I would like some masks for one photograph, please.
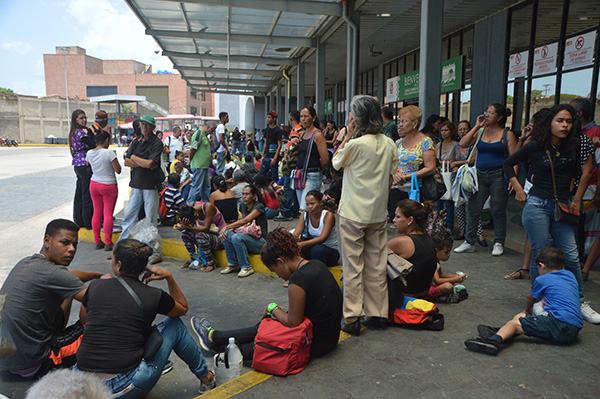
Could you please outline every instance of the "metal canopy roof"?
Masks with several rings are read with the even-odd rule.
[[[282,70],[293,74],[299,59],[306,63],[306,96],[314,93],[315,60],[313,54],[318,40],[326,43],[326,84],[345,80],[346,25],[342,19],[342,0],[125,0],[146,28],[146,33],[153,36],[163,51],[190,86],[206,91],[253,95],[270,92],[283,77]],[[420,38],[420,1],[376,0],[356,0],[353,7],[360,12],[360,70],[364,71],[418,47]],[[445,0],[443,35],[449,34],[519,2],[514,0],[498,0],[494,2],[484,2],[477,0]],[[382,54],[377,57],[369,57],[369,49],[371,45]],[[378,13],[391,13],[391,18],[380,18]]]

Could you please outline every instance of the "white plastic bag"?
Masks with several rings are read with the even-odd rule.
[[[442,166],[441,175],[447,190],[445,194],[439,199],[442,200],[451,200],[453,199],[452,194],[452,184],[451,177],[452,173],[450,170],[449,161],[442,161]]]
[[[150,258],[148,264],[154,264],[162,261],[162,250],[163,250],[161,237],[156,226],[152,225],[148,218],[145,218],[138,221],[131,226],[129,230],[132,238],[142,242],[148,245],[153,249],[153,253]]]

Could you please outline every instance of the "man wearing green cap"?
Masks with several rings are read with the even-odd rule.
[[[155,118],[150,115],[144,115],[140,120],[142,135],[137,137],[133,140],[124,157],[124,164],[132,169],[130,183],[131,191],[128,205],[125,211],[123,222],[123,231],[119,240],[130,237],[129,228],[136,222],[140,209],[144,207],[145,214],[152,224],[157,225],[157,217],[159,205],[159,189],[164,176],[160,167],[160,160],[163,149],[163,142],[153,133],[155,126]]]

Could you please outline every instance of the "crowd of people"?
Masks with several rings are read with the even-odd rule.
[[[254,273],[249,254],[259,254],[265,266],[284,280],[289,292],[289,310],[270,303],[262,317],[273,317],[286,327],[297,327],[306,316],[315,324],[311,357],[323,356],[335,347],[340,330],[359,336],[361,328],[386,329],[391,309],[398,307],[406,296],[430,301],[457,302],[465,298],[465,273],[443,273],[440,263],[448,260],[455,240],[464,240],[453,252],[474,253],[476,244],[488,246],[482,231],[481,213],[489,199],[494,235],[491,256],[502,256],[507,233],[507,204],[510,195],[524,205],[522,220],[528,236],[522,268],[505,278],[530,278],[533,287],[524,311],[500,328],[478,326],[479,338],[465,340],[466,348],[496,355],[505,341],[520,333],[559,342],[573,342],[585,321],[600,325],[600,315],[591,308],[584,295],[584,282],[600,250],[598,245],[592,252],[593,261],[586,261],[582,248],[583,200],[593,200],[600,206],[600,192],[589,188],[597,184],[595,145],[600,147],[600,129],[592,120],[591,102],[582,98],[538,112],[522,133],[516,134],[506,126],[511,113],[503,104],[491,104],[472,126],[467,120],[456,124],[435,114],[427,118],[422,129],[423,112],[414,104],[401,108],[395,120],[392,110],[368,95],[352,98],[347,126],[319,120],[311,105],[289,113],[289,126],[282,126],[275,111],[268,112],[264,132],[228,131],[229,114],[221,111],[218,126],[207,122],[185,138],[178,127],[164,141],[156,134],[154,118],[146,114],[133,124],[137,135],[125,153],[123,163],[131,169],[129,204],[124,213],[123,231],[117,243],[111,241],[114,205],[117,197],[115,173],[121,173],[121,164],[109,146],[110,137],[104,130],[107,113],[97,112],[92,129],[87,129],[85,112],[74,110],[69,139],[77,181],[73,221],[55,220],[48,224],[41,253],[25,259],[14,267],[0,292],[9,296],[2,316],[16,338],[17,355],[0,360],[0,367],[27,378],[44,375],[53,368],[77,364],[76,369],[94,372],[118,397],[141,397],[154,387],[173,349],[201,382],[201,392],[214,388],[214,374],[209,371],[199,349],[179,317],[188,312],[185,296],[168,270],[146,266],[153,249],[130,237],[130,227],[141,217],[176,228],[191,258],[181,267],[209,272],[216,270],[214,251],[224,248],[228,264],[219,273],[248,277]],[[111,251],[112,275],[66,270],[75,255],[79,228],[93,229],[96,248]],[[205,350],[222,351],[229,337],[236,337],[248,357],[259,325],[231,331],[216,330],[210,320],[192,317],[192,326]],[[464,201],[457,205],[453,189],[444,183],[453,196],[429,198],[428,183],[441,169],[450,174],[450,185],[461,184],[463,165],[470,165],[477,190],[460,190]],[[157,313],[168,316],[155,327],[163,339],[160,349],[150,356],[144,354],[144,343]],[[398,256],[412,265],[409,275],[392,279],[388,270],[389,256]],[[298,218],[295,230],[268,230],[268,220],[289,221]],[[67,328],[71,300],[83,303],[79,322]],[[342,262],[343,291],[327,268]],[[156,280],[166,280],[168,292],[142,284]],[[397,236],[388,241],[387,224],[393,223]],[[100,230],[103,223],[106,240],[102,243]]]

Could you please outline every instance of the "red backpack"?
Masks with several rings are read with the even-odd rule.
[[[256,370],[275,375],[283,376],[292,374],[296,374],[303,370],[308,364],[313,334],[312,333],[312,323],[306,316],[304,319],[297,327],[291,328],[285,326],[275,319],[267,318],[262,321],[259,327],[255,340],[252,368]]]
[[[166,191],[169,186],[166,186],[159,194],[159,219],[162,221],[167,215],[169,211],[169,209],[166,205],[164,199],[164,195]]]
[[[439,308],[434,303],[421,299],[404,296],[402,305],[397,307],[391,307],[389,311],[388,320],[388,324],[398,326],[438,331],[442,330],[444,326],[444,316],[439,312]]]

